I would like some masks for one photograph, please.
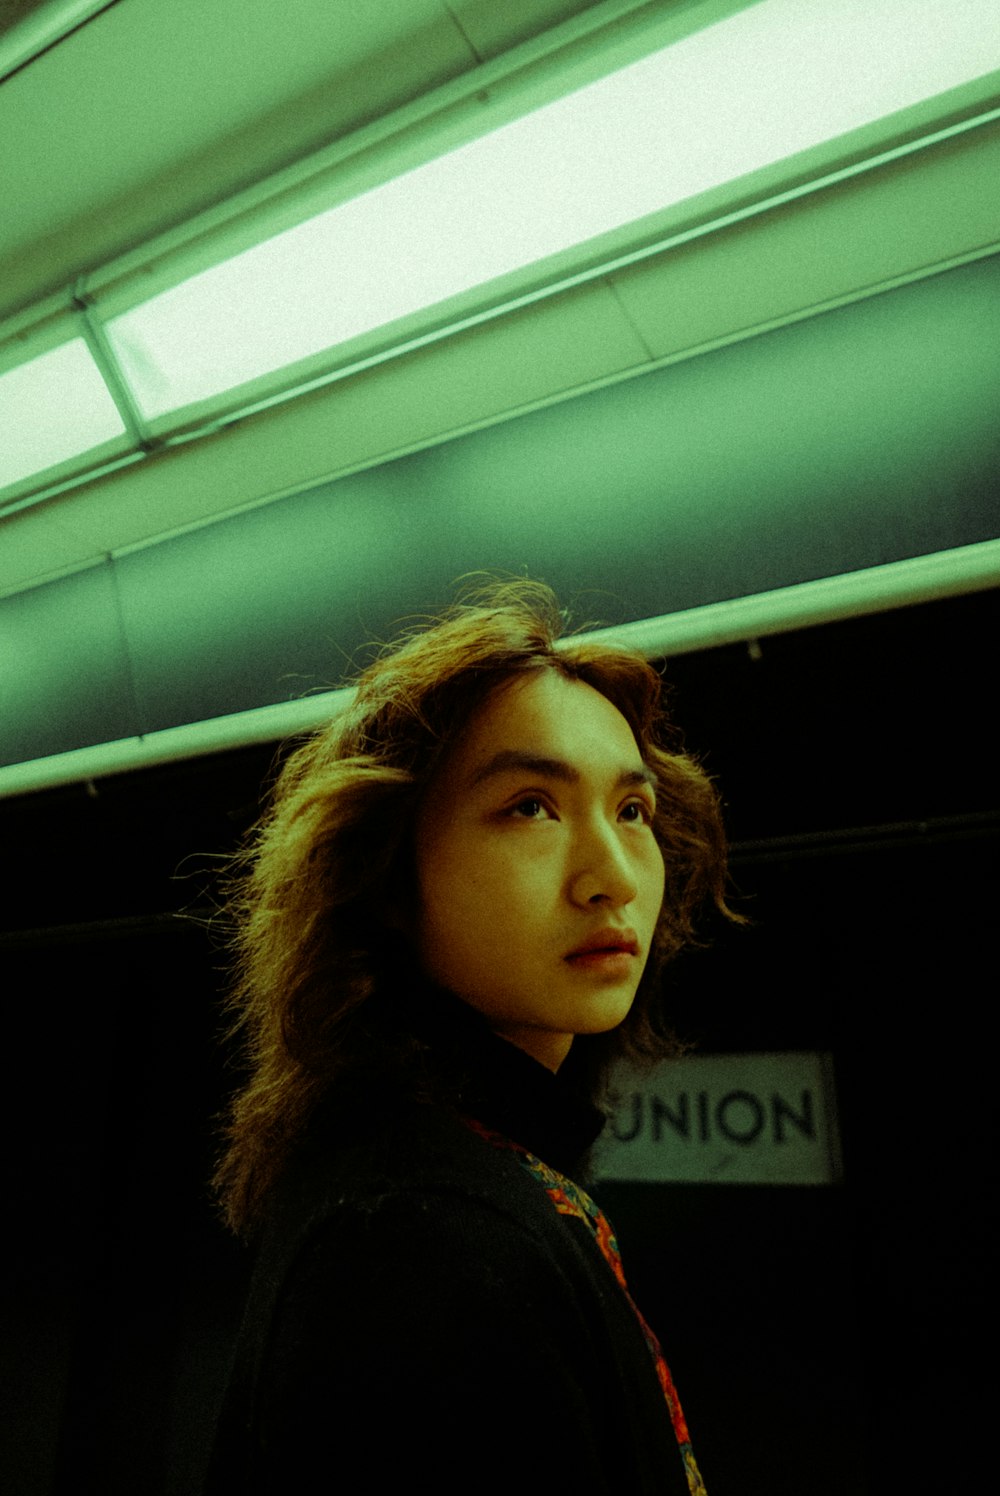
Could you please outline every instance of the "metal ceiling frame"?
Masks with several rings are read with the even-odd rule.
[[[841,576],[829,577],[663,616],[569,636],[556,647],[570,647],[581,640],[633,650],[655,660],[736,643],[751,643],[764,637],[932,600],[1000,586],[1000,539],[904,560]],[[354,694],[349,687],[127,739],[89,746],[45,758],[0,767],[0,799],[77,783],[85,783],[130,771],[284,739],[317,730],[348,705]]]

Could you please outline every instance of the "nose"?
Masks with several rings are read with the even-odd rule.
[[[570,889],[570,899],[580,907],[603,904],[616,909],[634,901],[638,891],[636,873],[615,829],[604,823],[581,831],[574,844]]]

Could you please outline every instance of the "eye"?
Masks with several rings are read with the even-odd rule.
[[[508,814],[512,817],[529,820],[538,820],[550,818],[552,813],[542,799],[536,796],[526,796],[510,807]]]
[[[652,825],[654,813],[650,804],[645,799],[635,799],[627,802],[621,807],[620,818],[628,823]]]

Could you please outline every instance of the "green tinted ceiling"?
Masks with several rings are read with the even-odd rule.
[[[654,616],[996,538],[1000,460],[1000,260],[985,260],[400,458],[120,557],[111,565],[0,602],[6,761],[58,752],[123,734],[122,701],[132,734],[282,701],[339,681],[360,647],[389,633],[402,615],[441,604],[458,575],[484,567],[541,575],[594,622],[615,623]],[[79,703],[89,695],[93,711],[82,721]],[[81,605],[81,586],[98,602]]]

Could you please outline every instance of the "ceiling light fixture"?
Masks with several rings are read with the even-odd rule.
[[[145,418],[153,420],[339,346],[663,211],[928,99],[1000,66],[1000,12],[994,0],[955,0],[944,13],[937,0],[837,0],[763,0],[220,263],[111,320],[107,334]]]
[[[84,339],[79,337],[40,353],[0,375],[0,487],[14,484],[40,470],[55,467],[82,454],[101,451],[126,435],[126,427]]]
[[[56,493],[66,461],[96,468],[120,437],[129,455],[206,434],[233,419],[597,275],[1000,115],[1000,7],[992,0],[848,0],[761,0],[733,11],[732,0],[706,0],[687,9],[665,8],[660,31],[642,33],[646,54],[594,79],[609,42],[599,27],[590,39],[584,86],[555,50],[542,85],[554,98],[511,118],[519,70],[481,69],[477,93],[420,102],[421,116],[377,123],[382,177],[365,179],[365,151],[347,141],[319,175],[305,162],[299,191],[266,183],[250,209],[223,204],[215,214],[88,277],[69,292],[72,341],[29,365],[17,340],[7,345],[8,372],[0,376],[0,442],[8,445],[0,476],[17,508],[39,492],[38,473]],[[467,106],[461,129],[479,136],[442,150],[458,99]],[[98,368],[111,388],[105,398],[94,384]],[[482,134],[484,118],[505,121]],[[677,37],[679,24],[700,28]]]

